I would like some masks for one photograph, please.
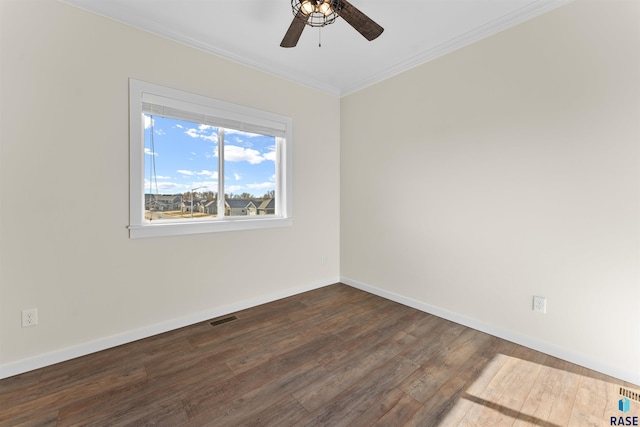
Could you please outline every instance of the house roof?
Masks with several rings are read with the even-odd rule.
[[[248,208],[250,204],[251,206],[252,204],[255,208],[255,205],[252,200],[246,199],[227,198],[226,200],[225,198],[225,203],[231,208]]]
[[[270,199],[266,199],[261,201],[258,206],[258,209],[275,209],[275,199],[271,198]]]

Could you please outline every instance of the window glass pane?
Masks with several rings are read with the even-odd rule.
[[[211,219],[217,216],[218,162],[218,129],[212,126],[166,117],[144,114],[144,165],[145,221],[153,221]]]
[[[292,119],[280,115],[222,101],[146,82],[130,79],[129,101],[130,133],[130,154],[129,234],[131,238],[155,237],[291,226],[293,222],[291,137],[292,139]],[[233,202],[225,204],[225,192]]]
[[[276,137],[228,129],[224,129],[224,176],[225,216],[275,215],[276,187]]]

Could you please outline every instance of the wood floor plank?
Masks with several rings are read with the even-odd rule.
[[[570,411],[565,408],[572,408],[577,391],[577,387],[579,382],[576,375],[556,367],[558,363],[550,363],[541,367],[541,371],[536,382],[532,384],[531,391],[520,410],[520,414],[514,424],[514,427],[521,427],[530,424],[531,418],[544,421],[550,424],[559,426],[568,425],[570,418]]]
[[[340,340],[328,334],[292,349],[280,356],[250,370],[241,373],[206,390],[198,390],[194,393],[189,393],[185,399],[185,405],[190,418],[197,418],[199,412],[206,411],[212,401],[222,404],[240,398],[254,389],[279,377],[285,375],[295,367],[306,363],[313,359],[316,353],[335,344]]]
[[[618,415],[617,404],[619,397],[615,390],[616,388],[611,378],[599,373],[584,369],[587,374],[581,377],[573,406],[569,425],[595,425],[597,420],[608,419],[612,415]]]
[[[428,330],[427,335],[422,337],[418,336],[424,344],[410,347],[403,353],[403,356],[420,364],[425,365],[439,352],[445,354],[445,348],[465,330],[464,326],[440,319],[438,323]],[[412,335],[417,336],[413,332]]]
[[[534,383],[541,369],[539,365],[513,357],[507,357],[500,369],[485,390],[474,396],[468,396],[469,399],[473,399],[480,404],[471,409],[467,414],[468,417],[479,420],[482,425],[512,425],[530,391],[530,384]]]
[[[162,419],[188,418],[182,399],[189,393],[202,393],[220,383],[225,378],[231,377],[230,371],[198,369],[194,368],[187,374],[176,377],[171,374],[132,384],[128,389],[110,391],[96,397],[65,406],[60,411],[60,420],[66,425],[85,425],[89,424],[98,425],[140,425],[138,420],[155,418]]]
[[[406,344],[411,343],[411,338],[415,337],[404,332],[405,326],[405,322],[411,321],[413,314],[408,314],[404,316],[397,316],[392,313],[385,322],[369,322],[365,328],[363,326],[361,335],[355,335],[349,340],[329,351],[325,351],[318,357],[318,361],[329,369],[332,370],[349,363],[356,358],[364,358],[370,352],[372,348],[378,347],[387,340],[392,339],[400,334],[404,339]],[[344,337],[338,333],[339,337],[344,340]]]
[[[424,403],[420,409],[405,425],[410,426],[433,425],[459,425],[472,405],[470,400],[464,399],[466,391],[484,375],[489,363],[495,356],[509,347],[505,342],[494,337],[485,340],[467,360],[461,362],[456,368],[452,369],[448,378]]]
[[[325,378],[295,392],[294,396],[309,412],[317,409],[367,376],[372,375],[375,370],[388,363],[400,353],[407,340],[412,341],[416,339],[399,331],[392,339],[372,349],[359,357],[352,358],[350,362],[333,369],[326,369],[330,374]]]
[[[221,402],[216,396],[212,396],[207,400],[199,400],[197,410],[193,405],[189,405],[189,409],[192,414],[191,421],[197,425],[206,424],[208,420],[214,419],[220,425],[244,425],[258,417],[264,410],[275,406],[282,400],[282,396],[289,396],[298,389],[311,382],[316,381],[327,375],[326,370],[314,361],[310,361],[302,365],[291,368],[285,375],[280,376],[253,389],[236,399],[225,402]]]
[[[459,367],[471,357],[483,343],[490,339],[490,336],[471,329],[466,329],[459,335],[452,340],[448,345],[440,347],[427,361],[421,365],[421,369],[417,370],[400,388],[411,397],[423,403],[433,396],[443,384],[455,374]]]
[[[180,364],[181,369],[172,369],[141,381],[131,381],[126,388],[107,388],[100,393],[86,398],[70,402],[60,408],[60,420],[67,425],[76,425],[90,423],[106,423],[116,415],[123,417],[146,416],[150,413],[175,404],[183,406],[181,401],[187,394],[207,390],[225,380],[233,377],[232,372],[223,364],[217,363],[213,360],[204,357],[199,360],[190,358],[188,362]]]
[[[142,381],[146,379],[146,373],[143,368],[139,367],[129,368],[127,367],[119,372],[112,375],[108,374],[95,377],[91,377],[86,381],[71,380],[68,386],[59,386],[55,388],[43,388],[41,393],[36,397],[31,400],[16,404],[12,402],[7,402],[9,407],[3,408],[2,413],[0,415],[0,420],[9,419],[28,413],[36,413],[39,411],[45,411],[51,413],[58,410],[69,401],[75,401],[84,399],[88,396],[100,394],[105,388],[118,389],[124,387],[132,381]]]
[[[408,396],[401,390],[397,388],[394,388],[389,390],[376,402],[372,405],[355,420],[354,420],[351,427],[364,427],[371,426],[380,420],[390,411],[404,399]],[[395,425],[402,425],[403,423],[396,422]]]
[[[34,426],[43,427],[51,427],[59,425],[58,422],[58,411],[53,410],[49,412],[43,411],[39,411],[38,414],[33,415],[29,413],[23,413],[12,417],[8,420],[4,420],[0,419],[0,425],[4,426],[19,427],[30,427]]]
[[[422,406],[420,402],[403,393],[402,398],[385,414],[370,426],[376,427],[404,425]]]
[[[238,319],[215,326],[208,321],[37,370],[0,381],[0,426],[110,426],[114,425],[207,426],[223,427],[248,426],[382,426],[399,427],[422,426],[527,426],[550,427],[609,425],[609,417],[617,414],[618,386],[640,389],[633,385],[342,284],[336,284],[230,314]]]
[[[394,388],[406,377],[418,368],[417,364],[400,356],[396,356],[390,363],[382,364],[356,384],[338,395],[325,405],[315,410],[312,414],[294,425],[299,426],[329,426],[333,427],[348,426],[362,414],[383,397],[387,390]]]
[[[270,407],[264,409],[256,414],[250,419],[245,420],[243,426],[246,427],[276,427],[289,426],[308,415],[308,411],[292,396],[286,396],[286,397]],[[217,419],[213,421],[209,420],[207,424],[212,427],[218,427]]]

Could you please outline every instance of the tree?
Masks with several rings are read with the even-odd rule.
[[[192,192],[188,191],[184,193],[183,192],[182,198],[183,196],[183,201],[197,201],[201,199],[199,193],[197,192]]]

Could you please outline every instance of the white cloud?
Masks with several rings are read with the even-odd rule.
[[[218,183],[217,181],[204,181],[200,182],[193,182],[189,185],[184,186],[186,191],[190,191],[197,188],[198,189],[194,191],[200,192],[213,191],[217,191]]]
[[[234,179],[237,181],[241,180],[241,175],[235,172],[234,173]]]
[[[225,186],[225,192],[228,193],[237,193],[244,189],[244,187],[240,185],[235,185],[230,186]]]
[[[259,183],[249,184],[246,186],[248,189],[255,190],[274,189],[274,183],[272,182],[266,182],[262,183]]]
[[[264,154],[263,157],[267,160],[274,161],[275,163],[276,159],[276,151],[274,150],[272,151],[270,151]]]
[[[192,176],[196,174],[192,171],[186,170],[177,170],[177,172],[183,175]]]
[[[158,154],[154,152],[152,152],[149,148],[145,148],[144,150],[145,154],[149,155],[158,156]]]
[[[224,145],[224,157],[226,161],[237,162],[246,161],[251,164],[258,164],[267,159],[261,155],[259,151],[253,149],[240,147],[232,145]]]
[[[172,182],[159,182],[150,184],[148,180],[145,180],[145,191],[149,191],[150,187],[154,193],[157,187],[158,192],[163,193],[173,193],[181,189],[182,185]]]
[[[144,128],[147,129],[152,128],[150,127],[155,126],[155,119],[152,119],[151,116],[145,114],[144,117]],[[164,135],[167,133],[162,129],[160,129],[154,128],[154,133],[158,135]]]
[[[218,179],[218,173],[217,171],[213,171],[203,170],[199,172],[197,172],[197,175],[205,176],[209,177],[213,179]]]
[[[198,138],[218,143],[217,142],[217,131],[215,127],[207,125],[199,125],[198,129],[194,128],[189,128],[184,133],[193,138]]]
[[[228,135],[236,135],[250,137],[258,137],[263,135],[233,129],[225,128],[225,134]]]

